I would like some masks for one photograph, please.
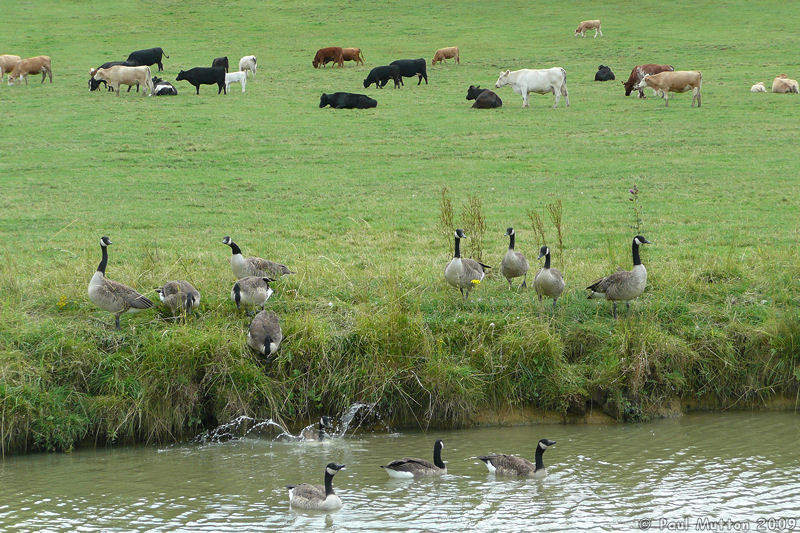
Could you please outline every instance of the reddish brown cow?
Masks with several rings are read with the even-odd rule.
[[[651,75],[666,71],[674,71],[673,66],[669,65],[650,64],[636,65],[632,70],[628,80],[622,83],[625,88],[625,95],[629,96],[634,89],[635,86],[641,81],[645,74],[649,74]],[[646,98],[643,89],[639,89],[639,98]]]
[[[312,63],[315,68],[319,68],[320,65],[324,67],[326,63],[332,61],[338,64],[340,68],[343,67],[343,49],[340,47],[327,47],[318,50]]]
[[[357,65],[360,64],[364,64],[363,54],[359,48],[342,48],[342,57],[343,61],[355,61]]]
[[[25,80],[26,86],[28,83],[27,76],[30,74],[42,74],[42,84],[48,76],[52,84],[52,77],[51,60],[49,56],[38,56],[19,61],[15,64],[8,77],[8,84],[12,86],[17,78],[21,77]]]

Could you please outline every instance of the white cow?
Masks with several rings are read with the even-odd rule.
[[[253,78],[255,78],[256,71],[257,65],[257,61],[256,56],[252,55],[248,55],[241,58],[239,64],[239,70],[245,72],[249,69],[253,74]]]
[[[565,96],[566,106],[569,107],[569,101],[566,83],[566,71],[559,66],[547,69],[523,69],[515,71],[506,70],[501,72],[495,86],[499,88],[510,84],[515,92],[523,97],[523,108],[528,106],[528,97],[529,93],[545,94],[552,93],[556,96],[553,108],[557,108],[561,95]]]
[[[226,93],[229,92],[230,84],[235,82],[239,82],[241,84],[242,92],[245,93],[245,87],[247,79],[247,75],[246,71],[239,71],[225,74],[225,83]]]
[[[751,92],[755,93],[760,92],[766,92],[766,88],[765,87],[764,82],[759,82],[751,86]]]

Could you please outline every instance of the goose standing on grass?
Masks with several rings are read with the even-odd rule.
[[[230,260],[233,273],[239,279],[250,276],[261,277],[269,277],[276,279],[287,274],[294,274],[295,272],[289,270],[285,265],[257,257],[243,257],[242,253],[238,245],[232,240],[230,236],[226,236],[222,239],[222,243],[230,246],[232,253]]]
[[[90,300],[98,307],[115,315],[115,328],[120,330],[120,315],[126,312],[135,312],[153,307],[153,302],[132,288],[118,282],[107,279],[105,274],[108,258],[107,247],[112,244],[108,236],[103,236],[100,240],[102,259],[88,285],[88,293]]]
[[[233,286],[231,292],[231,299],[236,305],[238,311],[243,306],[263,307],[274,291],[268,284],[275,280],[267,277],[248,276],[238,280]]]
[[[261,310],[253,319],[250,324],[247,339],[247,343],[251,348],[265,356],[269,359],[278,349],[282,340],[282,332],[277,315],[271,311],[265,311]]]
[[[445,271],[445,279],[451,285],[460,289],[464,301],[468,300],[469,294],[473,287],[481,282],[485,276],[485,270],[492,267],[485,265],[472,259],[462,259],[460,252],[460,239],[467,238],[462,229],[455,229],[455,241],[454,258],[447,264]]]
[[[630,300],[637,298],[643,293],[647,283],[647,272],[640,259],[639,246],[643,244],[651,244],[648,240],[639,234],[633,238],[632,245],[633,269],[629,271],[620,271],[595,281],[586,288],[590,291],[588,299],[604,298],[613,301],[613,316],[617,319],[617,301],[625,301],[628,311]]]
[[[289,491],[290,506],[297,508],[313,510],[334,510],[341,507],[342,503],[340,499],[335,493],[332,486],[332,481],[335,474],[339,471],[345,469],[345,464],[330,463],[326,466],[324,480],[324,486],[305,483],[297,485],[287,485],[286,487]]]
[[[538,260],[545,256],[545,263],[543,267],[536,275],[534,281],[534,287],[538,296],[539,302],[541,302],[544,295],[553,299],[553,310],[555,311],[558,299],[564,290],[565,284],[563,277],[560,271],[550,266],[550,251],[548,246],[541,246]]]
[[[548,439],[541,439],[538,443],[535,455],[535,464],[521,457],[503,454],[491,454],[477,458],[485,463],[489,472],[498,475],[521,476],[536,478],[544,478],[546,475],[546,471],[543,461],[543,454],[546,449],[556,444],[556,442]]]
[[[318,424],[313,424],[305,428],[301,433],[301,439],[308,441],[322,441],[329,437],[326,431],[333,429],[330,417],[325,415],[326,416],[322,416]],[[316,431],[314,426],[319,427]]]
[[[434,459],[433,463],[424,459],[414,458],[404,458],[393,461],[386,465],[382,465],[381,468],[385,469],[390,478],[407,479],[432,475],[441,475],[447,473],[446,465],[441,458],[441,452],[444,447],[443,440],[436,440],[434,446]]]
[[[526,283],[529,266],[527,259],[522,253],[515,251],[515,232],[513,227],[509,227],[504,235],[509,236],[509,245],[508,250],[501,262],[501,272],[507,280],[509,284],[509,289],[512,289],[512,278],[524,276],[523,282],[519,288],[527,287]]]
[[[160,301],[166,305],[174,315],[182,313],[190,314],[191,310],[199,305],[201,297],[200,292],[193,286],[189,282],[180,280],[166,282],[162,287],[155,289],[159,296]]]

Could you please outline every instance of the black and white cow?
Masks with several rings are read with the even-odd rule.
[[[402,84],[400,69],[394,65],[374,67],[363,82],[364,88],[368,88],[374,82],[377,88],[383,88],[388,83],[389,79],[394,80],[394,87],[397,88]]]
[[[595,75],[594,81],[611,81],[616,79],[615,76],[609,67],[604,65],[599,65],[598,71]]]
[[[154,87],[153,95],[157,96],[166,95],[177,95],[178,93],[175,87],[170,83],[162,79],[157,77],[153,77],[152,79]]]
[[[478,86],[473,86],[469,86],[466,98],[468,100],[475,100],[472,108],[498,108],[502,106],[502,101],[498,95],[489,89],[482,89]]]
[[[95,79],[93,76],[99,69],[108,68],[118,65],[127,66],[137,66],[130,62],[126,61],[113,61],[102,64],[99,68],[90,69],[90,79],[88,83],[90,92],[98,90],[101,84],[105,85],[109,91],[113,91],[104,80]],[[129,85],[128,91],[129,93],[132,87]],[[139,87],[137,84],[137,92],[139,91]]]
[[[421,58],[417,59],[409,59],[397,60],[390,63],[390,65],[394,65],[399,68],[402,77],[409,77],[418,76],[419,80],[417,85],[420,85],[423,77],[428,85],[428,81],[426,67],[426,61]],[[404,85],[402,79],[401,80],[401,85]]]
[[[229,65],[228,58],[229,57],[225,56],[224,57],[220,57],[216,58],[212,61],[212,67],[219,67],[224,68],[226,73],[230,72],[229,71]]]
[[[225,85],[225,72],[224,68],[216,67],[196,67],[185,71],[181,70],[176,78],[176,81],[184,80],[196,87],[196,94],[199,94],[199,86],[203,84],[211,85],[218,84],[218,94],[223,93],[228,94]]]
[[[329,94],[324,93],[321,95],[319,107],[322,108],[328,105],[336,109],[362,109],[373,108],[377,106],[377,101],[365,95],[345,92],[337,92]]]
[[[127,61],[133,63],[133,66],[150,66],[157,63],[159,71],[163,71],[162,56],[169,58],[159,46],[155,48],[134,51],[128,56]]]

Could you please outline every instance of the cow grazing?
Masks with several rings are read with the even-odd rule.
[[[489,89],[482,89],[478,86],[474,86],[470,85],[466,97],[467,100],[475,100],[475,101],[471,108],[498,108],[502,106],[502,101],[498,95]]]
[[[43,83],[48,76],[52,84],[52,77],[51,60],[49,56],[38,56],[18,61],[13,67],[8,78],[8,84],[13,86],[16,79],[22,77],[27,85],[28,81],[27,76],[31,74],[42,74],[42,78],[41,83]]]
[[[419,80],[417,85],[420,85],[423,77],[428,85],[428,81],[426,67],[426,61],[422,58],[417,59],[409,59],[397,60],[390,63],[390,65],[397,66],[400,70],[401,77],[400,84],[404,85],[402,81],[402,77],[409,77],[418,76]]]
[[[456,47],[446,47],[436,51],[431,63],[432,66],[439,62],[444,62],[446,63],[445,59],[455,59],[456,63],[460,64],[460,60],[459,49]]]
[[[373,68],[363,82],[364,88],[368,88],[374,82],[377,88],[383,88],[391,78],[394,82],[394,87],[397,88],[402,84],[402,79],[400,73],[400,69],[394,65],[390,65],[386,66],[381,66]]]
[[[319,106],[321,108],[329,105],[333,108],[338,109],[362,109],[373,108],[377,106],[377,101],[365,95],[345,92],[338,92],[330,94],[322,93]]]
[[[101,68],[109,68],[116,65],[129,66],[138,66],[126,61],[111,61],[103,64],[99,67],[90,69],[90,78],[88,83],[90,91],[98,90],[100,84],[104,84],[109,91],[113,91],[113,88],[109,87],[105,80],[101,80],[94,78],[94,74]],[[132,86],[127,87],[129,93],[132,87]],[[137,83],[137,93],[139,90],[139,86]]]
[[[644,75],[648,74],[652,75],[667,71],[674,71],[674,67],[670,65],[648,64],[636,65],[632,70],[628,80],[622,83],[625,88],[625,96],[629,96],[634,89],[634,87],[640,83]],[[639,97],[643,99],[646,98],[643,89],[638,89]]]
[[[697,102],[697,107],[701,107],[701,96],[702,74],[698,71],[666,71],[658,74],[650,75],[645,75],[642,80],[635,88],[641,89],[647,86],[651,87],[665,99],[665,106],[668,106],[669,96],[669,92],[680,93],[686,92],[691,90],[693,94],[691,106]]]
[[[252,74],[254,80],[257,68],[257,60],[256,56],[252,55],[248,55],[241,58],[239,64],[239,71],[244,71],[245,73],[249,70]]]
[[[515,71],[506,70],[501,72],[495,86],[499,88],[511,84],[513,91],[523,97],[523,108],[528,106],[529,93],[545,94],[552,93],[556,96],[553,108],[557,107],[561,96],[565,96],[566,106],[569,107],[569,101],[566,83],[566,71],[559,66],[547,69],[523,69]]]
[[[230,72],[229,71],[229,65],[228,56],[223,56],[225,57],[221,57],[215,58],[212,62],[212,67],[217,67],[224,68],[226,73]]]
[[[244,71],[240,71],[236,72],[230,73],[225,74],[225,82],[226,94],[230,89],[230,84],[236,82],[240,83],[242,91],[244,94],[247,78],[247,73]]]
[[[329,62],[333,62],[339,65],[339,67],[343,67],[343,49],[340,47],[325,47],[327,48],[322,48],[317,51],[312,62],[314,68],[324,67]]]
[[[365,64],[364,61],[363,55],[360,48],[342,48],[342,57],[343,61],[355,61],[357,65],[360,64]]]
[[[611,81],[616,79],[615,76],[609,67],[604,65],[599,65],[598,71],[595,75],[594,81]]]
[[[766,89],[764,83],[765,82],[757,82],[757,83],[751,86],[751,92],[756,93],[762,92],[766,93]]]
[[[177,95],[178,93],[176,88],[170,83],[162,79],[157,77],[153,77],[152,80],[154,88],[153,91],[153,95],[157,96],[168,95]]]
[[[0,81],[2,81],[6,73],[10,73],[16,63],[21,60],[21,57],[16,55],[0,55]]]
[[[772,93],[798,93],[798,84],[797,80],[792,79],[788,78],[785,74],[781,74],[774,79],[772,85]]]
[[[100,68],[93,74],[93,78],[106,81],[108,86],[112,87],[119,97],[119,88],[122,83],[129,86],[135,85],[144,85],[147,90],[142,92],[143,95],[151,95],[153,92],[153,83],[149,66],[135,66],[135,67],[119,65],[115,65],[108,68]]]
[[[136,66],[151,66],[157,63],[159,71],[163,71],[162,56],[168,58],[169,58],[160,47],[153,48],[135,51],[128,56],[127,61],[134,64]]]
[[[575,31],[575,36],[580,35],[584,38],[586,31],[593,29],[595,30],[594,38],[596,38],[599,32],[600,37],[603,35],[601,29],[601,20],[587,20],[579,23],[579,25]]]
[[[227,93],[224,68],[216,67],[196,67],[185,71],[181,70],[176,78],[176,82],[183,80],[187,81],[196,88],[196,94],[199,95],[199,86],[205,84],[211,85],[218,84],[218,94],[223,92]]]

